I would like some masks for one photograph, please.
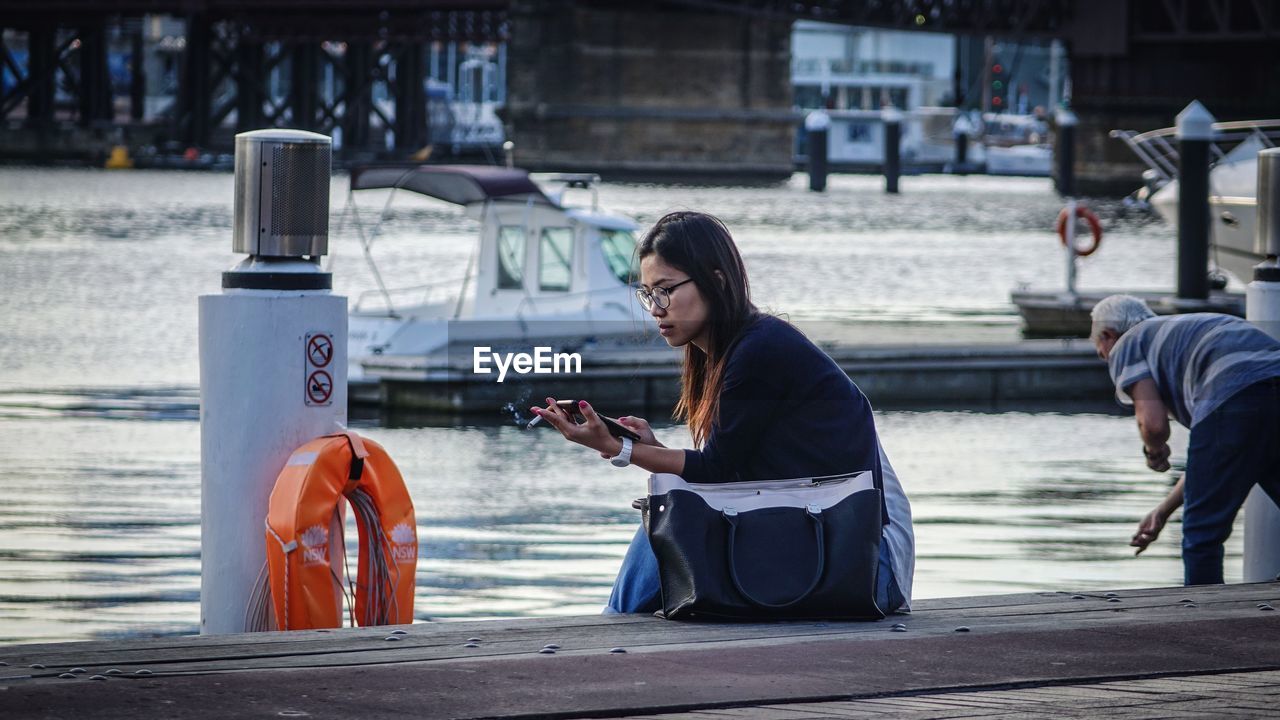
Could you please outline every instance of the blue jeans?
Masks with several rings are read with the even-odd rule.
[[[605,614],[628,613],[651,613],[661,609],[662,605],[657,559],[650,546],[644,526],[642,524],[633,538],[614,584]],[[887,614],[902,606],[904,599],[896,583],[889,558],[888,543],[882,538],[880,545],[876,600],[878,606]]]
[[[1249,386],[1235,394],[1191,429],[1184,489],[1183,532],[1183,558],[1186,585],[1223,583],[1223,543],[1230,535],[1234,518],[1254,485],[1260,485],[1272,499],[1280,505],[1280,379],[1273,379]]]

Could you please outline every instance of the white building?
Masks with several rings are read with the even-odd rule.
[[[792,77],[795,107],[802,109],[877,110],[888,103],[906,111],[923,106],[950,104],[955,63],[956,39],[948,34],[882,30],[797,20],[792,31]]]

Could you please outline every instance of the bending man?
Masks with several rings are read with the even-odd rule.
[[[1185,503],[1183,514],[1183,557],[1186,585],[1223,583],[1223,544],[1231,532],[1235,516],[1255,483],[1280,505],[1280,342],[1238,317],[1206,313],[1156,317],[1140,298],[1115,294],[1099,302],[1092,311],[1092,339],[1100,357],[1107,361],[1120,404],[1133,405],[1148,467],[1161,473],[1169,469],[1169,416],[1191,430],[1186,473],[1168,500],[1142,523],[1133,544],[1141,548],[1153,540],[1181,494]]]

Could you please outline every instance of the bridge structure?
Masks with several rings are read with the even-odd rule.
[[[1071,104],[1078,117],[1076,183],[1083,193],[1132,190],[1141,168],[1109,134],[1110,129],[1166,127],[1191,99],[1200,99],[1222,120],[1278,116],[1280,106],[1280,0],[370,0],[43,0],[0,0],[0,28],[25,41],[27,62],[17,62],[12,48],[0,46],[0,63],[10,80],[0,87],[0,154],[23,132],[42,154],[76,146],[64,141],[67,131],[101,139],[145,131],[186,147],[229,148],[233,131],[283,125],[322,132],[341,131],[344,156],[409,155],[429,142],[424,80],[429,49],[440,42],[501,43],[507,48],[505,126],[523,166],[618,173],[778,176],[789,175],[796,117],[790,87],[790,25],[800,19],[893,29],[1064,41],[1070,61]],[[135,66],[126,103],[108,76],[107,44],[127,35],[139,51],[144,19],[160,14],[183,20],[177,101],[158,126],[143,123],[142,75]],[[288,90],[271,92],[267,85],[284,81]]]
[[[36,4],[21,0],[0,0],[0,27],[25,36],[26,67],[16,61],[12,48],[0,45],[0,63],[13,79],[0,96],[0,120],[9,120],[9,132],[27,130],[30,150],[58,156],[70,131],[115,140],[123,128],[185,148],[230,150],[233,132],[283,126],[326,133],[341,132],[344,148],[355,154],[386,147],[384,136],[370,131],[379,126],[394,136],[393,153],[403,156],[427,145],[426,49],[433,43],[504,41],[507,37],[506,2],[499,0],[380,0],[374,3],[325,0],[52,0]],[[179,66],[176,101],[159,123],[144,124],[147,77],[141,60],[146,19],[167,15],[181,22],[183,31],[176,41]],[[126,112],[115,101],[107,54],[108,36],[128,36],[131,68]],[[273,92],[269,86],[284,80],[285,92]]]

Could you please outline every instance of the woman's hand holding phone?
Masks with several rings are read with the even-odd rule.
[[[647,421],[642,418],[624,416],[617,419],[619,424],[635,433],[639,438],[634,440],[638,444],[643,444],[658,447],[666,447],[658,442]],[[605,459],[613,457],[601,451],[600,456]]]
[[[624,416],[617,419],[619,423],[639,436],[638,443],[660,447],[664,447],[656,438],[649,424],[645,419],[631,416]]]
[[[602,419],[586,401],[579,401],[578,411],[586,420],[582,425],[575,421],[568,410],[559,406],[554,398],[548,396],[546,408],[532,407],[531,412],[559,430],[566,439],[596,450],[604,457],[613,457],[621,450],[621,442],[612,435]]]

